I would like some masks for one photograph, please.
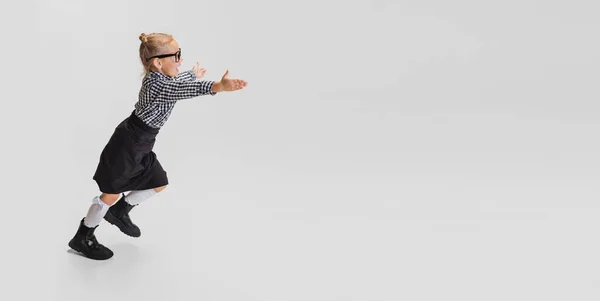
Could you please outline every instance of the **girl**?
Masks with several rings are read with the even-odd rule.
[[[180,46],[170,34],[157,33],[143,34],[139,37],[141,41],[139,53],[145,74],[139,94],[139,98],[132,113],[117,126],[100,156],[99,163],[93,178],[102,193],[94,198],[86,216],[80,221],[78,230],[68,245],[88,258],[105,261],[114,255],[112,251],[98,242],[94,233],[103,218],[129,236],[137,237],[141,235],[140,229],[130,220],[129,213],[132,208],[164,189],[168,184],[167,174],[159,162],[153,150],[155,139],[160,129],[167,121],[177,101],[204,95],[214,95],[220,92],[241,90],[247,85],[246,81],[228,78],[228,69],[219,82],[195,80],[204,75],[205,69],[196,64],[191,70],[179,73],[179,68],[182,62]],[[125,195],[125,191],[131,192]]]

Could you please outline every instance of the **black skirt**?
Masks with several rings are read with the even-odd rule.
[[[161,165],[153,151],[156,136],[160,129],[149,127],[133,113],[125,119],[116,127],[114,132],[101,154],[97,169],[93,177],[102,193],[118,194],[128,191],[149,189],[163,186],[168,184],[167,174]]]

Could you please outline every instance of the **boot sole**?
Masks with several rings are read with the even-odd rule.
[[[126,230],[130,229],[127,227],[115,217],[114,216],[109,210],[105,215],[104,219],[111,224],[117,227],[123,233],[131,237],[140,237],[142,233],[132,233]]]
[[[90,259],[97,260],[105,260],[109,259],[113,257],[114,253],[111,253],[110,256],[106,257],[92,257],[88,255],[85,254],[77,245],[73,243],[73,240],[70,240],[68,244],[70,248],[76,251],[82,255],[83,256]]]

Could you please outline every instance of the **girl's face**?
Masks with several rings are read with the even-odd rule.
[[[178,44],[174,39],[166,46],[165,51],[160,54],[167,55],[173,55],[168,57],[160,58],[156,59],[155,64],[156,69],[161,73],[167,76],[172,77],[176,77],[179,73],[179,68],[183,60],[180,54],[180,49]]]

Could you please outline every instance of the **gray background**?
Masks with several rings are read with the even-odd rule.
[[[7,300],[496,300],[597,300],[600,296],[599,193],[598,90],[600,55],[598,5],[591,1],[367,1],[59,1],[15,2],[2,9],[2,141],[1,151],[3,199],[0,299]],[[143,233],[139,239],[128,238],[104,221],[97,231],[100,242],[113,249],[116,257],[106,262],[94,262],[68,252],[67,244],[98,190],[91,178],[101,150],[116,125],[133,110],[143,71],[138,59],[139,33],[164,32],[174,34],[184,51],[183,71],[198,61],[208,70],[204,78],[217,81],[228,67],[232,76],[250,82],[243,91],[181,101],[159,136],[155,150],[168,173],[172,185],[131,212]]]

